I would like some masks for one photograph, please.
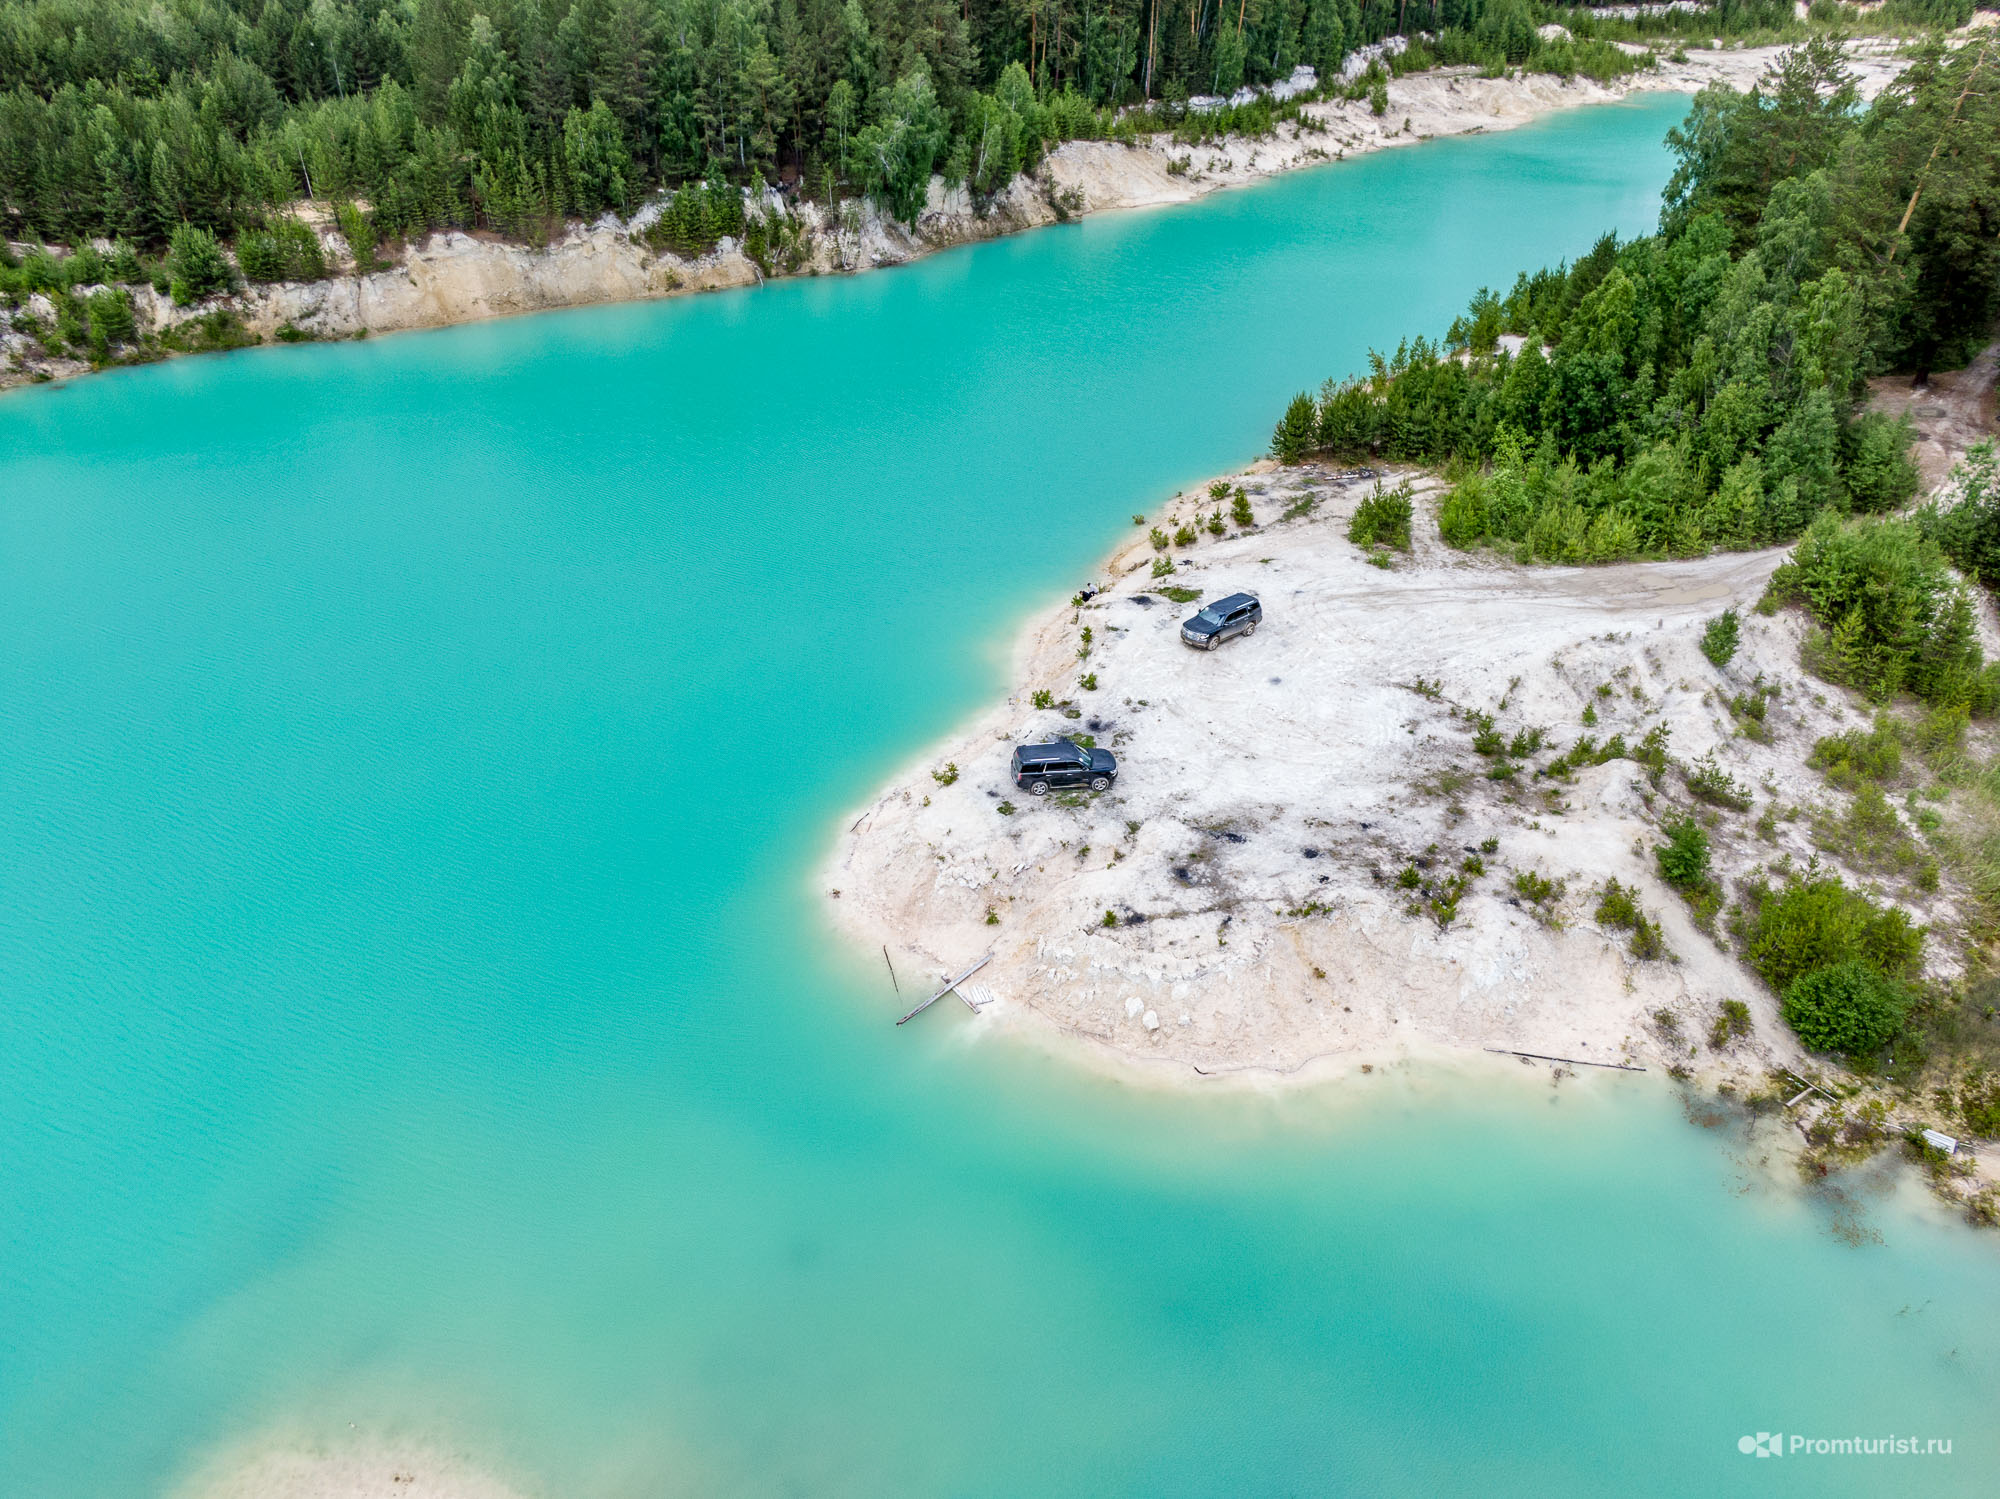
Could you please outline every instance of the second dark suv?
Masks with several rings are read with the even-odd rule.
[[[1184,643],[1199,649],[1213,650],[1232,636],[1252,634],[1262,619],[1261,603],[1250,593],[1236,593],[1215,601],[1181,624],[1180,637]]]
[[[1017,746],[1011,758],[1010,770],[1016,785],[1036,796],[1046,795],[1052,789],[1081,786],[1097,791],[1108,790],[1117,776],[1117,761],[1109,751],[1081,746],[1065,737],[1047,743]]]

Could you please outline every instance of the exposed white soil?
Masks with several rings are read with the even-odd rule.
[[[1715,694],[1741,691],[1757,674],[1796,676],[1798,623],[1749,618],[1739,658],[1719,674],[1695,646],[1704,623],[1731,604],[1748,613],[1782,552],[1590,569],[1523,568],[1442,548],[1428,513],[1435,487],[1419,475],[1415,555],[1383,571],[1345,536],[1348,519],[1373,477],[1306,468],[1240,475],[1261,526],[1181,552],[1172,578],[1154,581],[1144,538],[1112,560],[1105,594],[1036,619],[1018,652],[1014,695],[879,798],[841,843],[824,883],[840,923],[928,971],[956,970],[990,949],[996,959],[974,982],[992,1017],[1031,1015],[1105,1048],[1185,1069],[1289,1074],[1331,1057],[1375,1060],[1421,1048],[1510,1048],[1603,1062],[1670,1062],[1646,1018],[1661,1008],[1706,1015],[1724,997],[1750,1001],[1773,1048],[1784,1034],[1754,981],[1698,931],[1652,870],[1653,825],[1671,802],[1630,759],[1578,771],[1572,783],[1487,780],[1466,712],[1494,712],[1504,733],[1539,725],[1566,749],[1591,705],[1598,739],[1666,724],[1682,759],[1719,749],[1742,781],[1778,775],[1780,796],[1804,796],[1798,757],[1739,742]],[[1011,746],[1083,730],[1119,754],[1123,773],[1109,794],[1032,800],[1006,778]],[[1197,606],[1167,603],[1160,583],[1261,597],[1264,626],[1210,654],[1182,646],[1177,624]],[[1607,877],[1639,888],[1679,961],[1637,962],[1589,917]],[[1444,926],[1397,882],[1406,866],[1441,879],[1471,855],[1486,865]],[[1847,717],[1800,694],[1775,711],[1799,736],[1823,734]],[[1569,895],[1543,917],[1510,884],[1521,871],[1564,881]],[[1075,703],[1083,718],[1029,706],[1036,689]],[[1783,828],[1780,846],[1809,855],[1796,828]],[[961,774],[947,787],[929,774],[951,762]],[[1084,626],[1094,631],[1089,660],[1077,660]],[[1308,498],[1310,515],[1278,518]]]
[[[1108,563],[1103,593],[1034,618],[1016,648],[1010,696],[889,786],[841,835],[820,884],[836,925],[940,980],[990,951],[993,961],[967,986],[983,1025],[1022,1023],[1168,1075],[1294,1076],[1425,1052],[1509,1049],[1584,1060],[1760,1074],[1772,1065],[1807,1066],[1768,993],[1657,875],[1659,823],[1694,807],[1685,769],[1710,755],[1754,803],[1742,812],[1709,813],[1716,875],[1731,893],[1762,867],[1818,859],[1931,925],[1930,974],[1957,974],[1955,891],[1947,874],[1927,893],[1903,872],[1845,867],[1824,827],[1848,801],[1805,762],[1817,738],[1870,724],[1869,706],[1801,672],[1802,616],[1752,612],[1786,549],[1584,569],[1518,566],[1491,553],[1459,554],[1436,541],[1437,482],[1420,473],[1259,465],[1226,481],[1250,495],[1255,526],[1173,550],[1173,574],[1156,578],[1154,546],[1140,534]],[[1007,779],[1012,745],[1083,732],[1121,757],[1112,791],[1030,798]],[[1168,587],[1260,596],[1263,627],[1210,653],[1182,646]],[[1378,568],[1345,532],[1360,499],[1407,478],[1415,494],[1414,551]],[[1980,435],[1983,363],[1940,385],[1915,417],[1918,440],[1951,457]],[[1657,779],[1626,757],[1553,778],[1534,773],[1581,736],[1636,745],[1660,726],[1674,766]],[[1663,928],[1670,959],[1635,959],[1628,934],[1593,919],[1606,880],[1632,888]],[[1540,727],[1549,743],[1502,780],[1472,747],[1475,713],[1491,714],[1504,736]],[[1719,1057],[1696,1045],[1726,998],[1749,1005],[1755,1033]],[[1483,865],[1447,919],[1403,882],[1405,869],[1433,888],[1471,858]],[[1698,649],[1704,626],[1731,606],[1742,616],[1739,652],[1719,670]],[[1156,519],[1168,533],[1218,508],[1198,492]],[[1777,689],[1759,726],[1729,707],[1761,682]],[[1564,898],[1537,907],[1514,884],[1523,874],[1562,882]],[[2000,638],[1988,607],[1981,617],[1990,650]]]
[[[760,210],[795,221],[800,254],[774,274],[834,274],[902,264],[936,250],[1055,223],[1084,213],[1178,203],[1294,168],[1433,138],[1512,128],[1557,110],[1614,101],[1641,90],[1694,90],[1715,81],[1746,90],[1763,74],[1779,48],[1696,51],[1609,86],[1539,74],[1485,80],[1469,69],[1445,69],[1392,81],[1387,112],[1376,118],[1364,102],[1326,101],[1306,106],[1305,118],[1262,140],[1229,139],[1210,146],[1180,147],[1166,134],[1125,145],[1098,141],[1066,143],[986,205],[934,178],[926,207],[912,226],[886,218],[871,205],[851,201],[837,213],[768,193]],[[319,229],[330,263],[349,271],[318,282],[258,285],[182,308],[148,287],[133,292],[140,331],[156,334],[218,310],[234,311],[253,335],[333,339],[440,326],[547,309],[665,297],[758,284],[767,273],[728,238],[709,254],[689,260],[636,243],[632,233],[658,215],[657,202],[631,217],[576,224],[542,250],[462,232],[439,233],[403,250],[386,267],[361,274],[322,204],[301,205],[300,214]],[[90,372],[81,360],[49,356],[35,334],[56,322],[48,299],[37,297],[11,315],[0,310],[0,387]],[[1903,64],[1863,43],[1853,58],[1866,95],[1872,96]]]

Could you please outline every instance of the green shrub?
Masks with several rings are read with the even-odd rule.
[[[1254,524],[1254,514],[1246,491],[1240,486],[1235,489],[1231,507],[1232,520],[1240,528],[1251,528]]]
[[[1379,118],[1385,115],[1388,104],[1388,95],[1385,81],[1378,78],[1370,90],[1368,96],[1371,115]]]
[[[230,309],[222,308],[190,318],[159,334],[160,342],[164,347],[185,353],[219,352],[257,344],[261,338],[246,327],[237,313]]]
[[[1656,960],[1669,956],[1663,933],[1657,921],[1646,916],[1639,904],[1635,890],[1612,879],[1606,881],[1594,916],[1600,925],[1629,932],[1629,949],[1634,957],[1641,960]]]
[[[1720,1051],[1733,1041],[1749,1034],[1752,1028],[1752,1021],[1748,1005],[1741,1000],[1729,999],[1721,1002],[1711,1029],[1709,1041],[1712,1049]]]
[[[1917,513],[1916,524],[1961,570],[1990,588],[2000,584],[2000,472],[1994,443],[1990,440],[1973,446],[1952,472],[1955,503],[1942,510],[1931,504]]]
[[[1738,811],[1748,810],[1752,799],[1748,791],[1719,765],[1712,752],[1689,766],[1683,766],[1683,776],[1690,792],[1704,802]]]
[[[958,780],[960,775],[959,769],[954,762],[948,762],[944,769],[931,772],[935,782],[941,786],[950,786]]]
[[[372,219],[352,202],[343,201],[336,204],[334,211],[337,227],[347,243],[357,271],[364,274],[379,268],[375,252],[378,242],[377,230]]]
[[[1710,848],[1706,830],[1691,816],[1684,816],[1662,825],[1668,841],[1656,847],[1656,857],[1662,877],[1677,890],[1688,891],[1697,888],[1707,879],[1710,863]]]
[[[1894,778],[1901,769],[1901,747],[1892,725],[1886,717],[1879,717],[1871,732],[1852,731],[1818,739],[1807,762],[1823,773],[1833,784],[1851,789],[1863,781],[1884,782]]]
[[[1705,657],[1718,668],[1726,665],[1733,657],[1738,647],[1739,617],[1733,608],[1724,611],[1707,625],[1701,638],[1700,647]]]
[[[184,222],[173,230],[169,260],[170,294],[176,305],[185,306],[212,294],[228,290],[234,282],[232,270],[214,236],[209,230]]]
[[[1631,929],[1644,917],[1634,890],[1621,884],[1615,879],[1609,879],[1605,885],[1595,912],[1595,920],[1601,925],[1622,929]]]
[[[1348,539],[1363,547],[1384,545],[1408,552],[1411,543],[1412,493],[1408,481],[1385,493],[1378,480],[1373,493],[1359,503],[1349,524]]]
[[[1189,588],[1176,585],[1170,585],[1159,589],[1160,594],[1171,602],[1184,605],[1195,601],[1201,597],[1203,590],[1196,588]]]
[[[1797,977],[1783,992],[1782,1015],[1804,1044],[1813,1050],[1858,1057],[1876,1053],[1901,1031],[1910,1005],[1899,987],[1862,962],[1847,961],[1816,968]]]
[[[1657,922],[1641,915],[1633,925],[1629,939],[1629,950],[1634,958],[1645,961],[1661,960],[1670,956],[1661,927]]]
[[[1744,892],[1748,914],[1742,935],[1745,959],[1775,992],[1784,993],[1796,978],[1813,970],[1845,962],[1861,962],[1889,979],[1904,979],[1917,971],[1926,929],[1913,925],[1905,912],[1893,906],[1880,906],[1863,893],[1847,888],[1837,875],[1821,873],[1815,868],[1802,874],[1794,872],[1778,890],[1758,883]]]
[[[318,280],[326,275],[326,267],[317,235],[303,222],[288,215],[276,218],[268,229],[245,231],[237,239],[237,259],[244,276],[252,281],[273,282]]]
[[[1283,464],[1297,464],[1314,449],[1318,428],[1318,412],[1313,397],[1301,392],[1292,401],[1274,431],[1271,448],[1273,455]]]
[[[1483,474],[1470,475],[1453,488],[1440,505],[1438,519],[1440,538],[1448,545],[1461,550],[1471,550],[1488,537],[1488,521],[1485,497],[1486,484]]]
[[[1032,694],[1031,701],[1033,707],[1039,710],[1049,709],[1054,706],[1053,693],[1047,689],[1038,689]]]
[[[1915,495],[1921,478],[1909,452],[1913,436],[1907,418],[1892,418],[1882,413],[1868,412],[1859,416],[1842,432],[1843,474],[1852,509],[1862,512],[1882,512],[1897,509]]]
[[[1810,643],[1806,664],[1818,674],[1882,701],[1904,689],[1935,705],[1965,705],[1977,714],[1991,710],[1997,693],[1978,642],[1971,603],[1939,548],[1917,521],[1867,520],[1844,524],[1828,513],[1815,520],[1789,558],[1772,576],[1771,594],[1803,603],[1825,630]]]

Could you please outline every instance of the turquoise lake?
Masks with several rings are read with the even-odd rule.
[[[1656,96],[1503,134],[1396,150],[1158,212],[1104,216],[862,277],[164,364],[0,400],[0,1493],[114,1499],[171,1492],[217,1453],[272,1440],[385,1437],[441,1444],[550,1499],[656,1496],[1916,1495],[1989,1493],[2000,1448],[2000,1242],[1951,1222],[1893,1172],[1802,1195],[1651,1078],[1401,1072],[1283,1097],[1135,1090],[1012,1045],[975,1046],[955,1006],[903,1029],[878,956],[846,950],[819,926],[808,885],[843,812],[995,690],[1012,631],[1178,487],[1256,456],[1285,400],[1412,331],[1439,332],[1475,288],[1652,224],[1681,98]],[[1741,1434],[1949,1437],[1951,1457],[1745,1457]]]

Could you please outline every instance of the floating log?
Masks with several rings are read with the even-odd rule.
[[[1567,1064],[1586,1065],[1608,1069],[1644,1072],[1649,1069],[1641,1066],[1544,1055],[1502,1048],[1485,1048],[1487,1052]]]

